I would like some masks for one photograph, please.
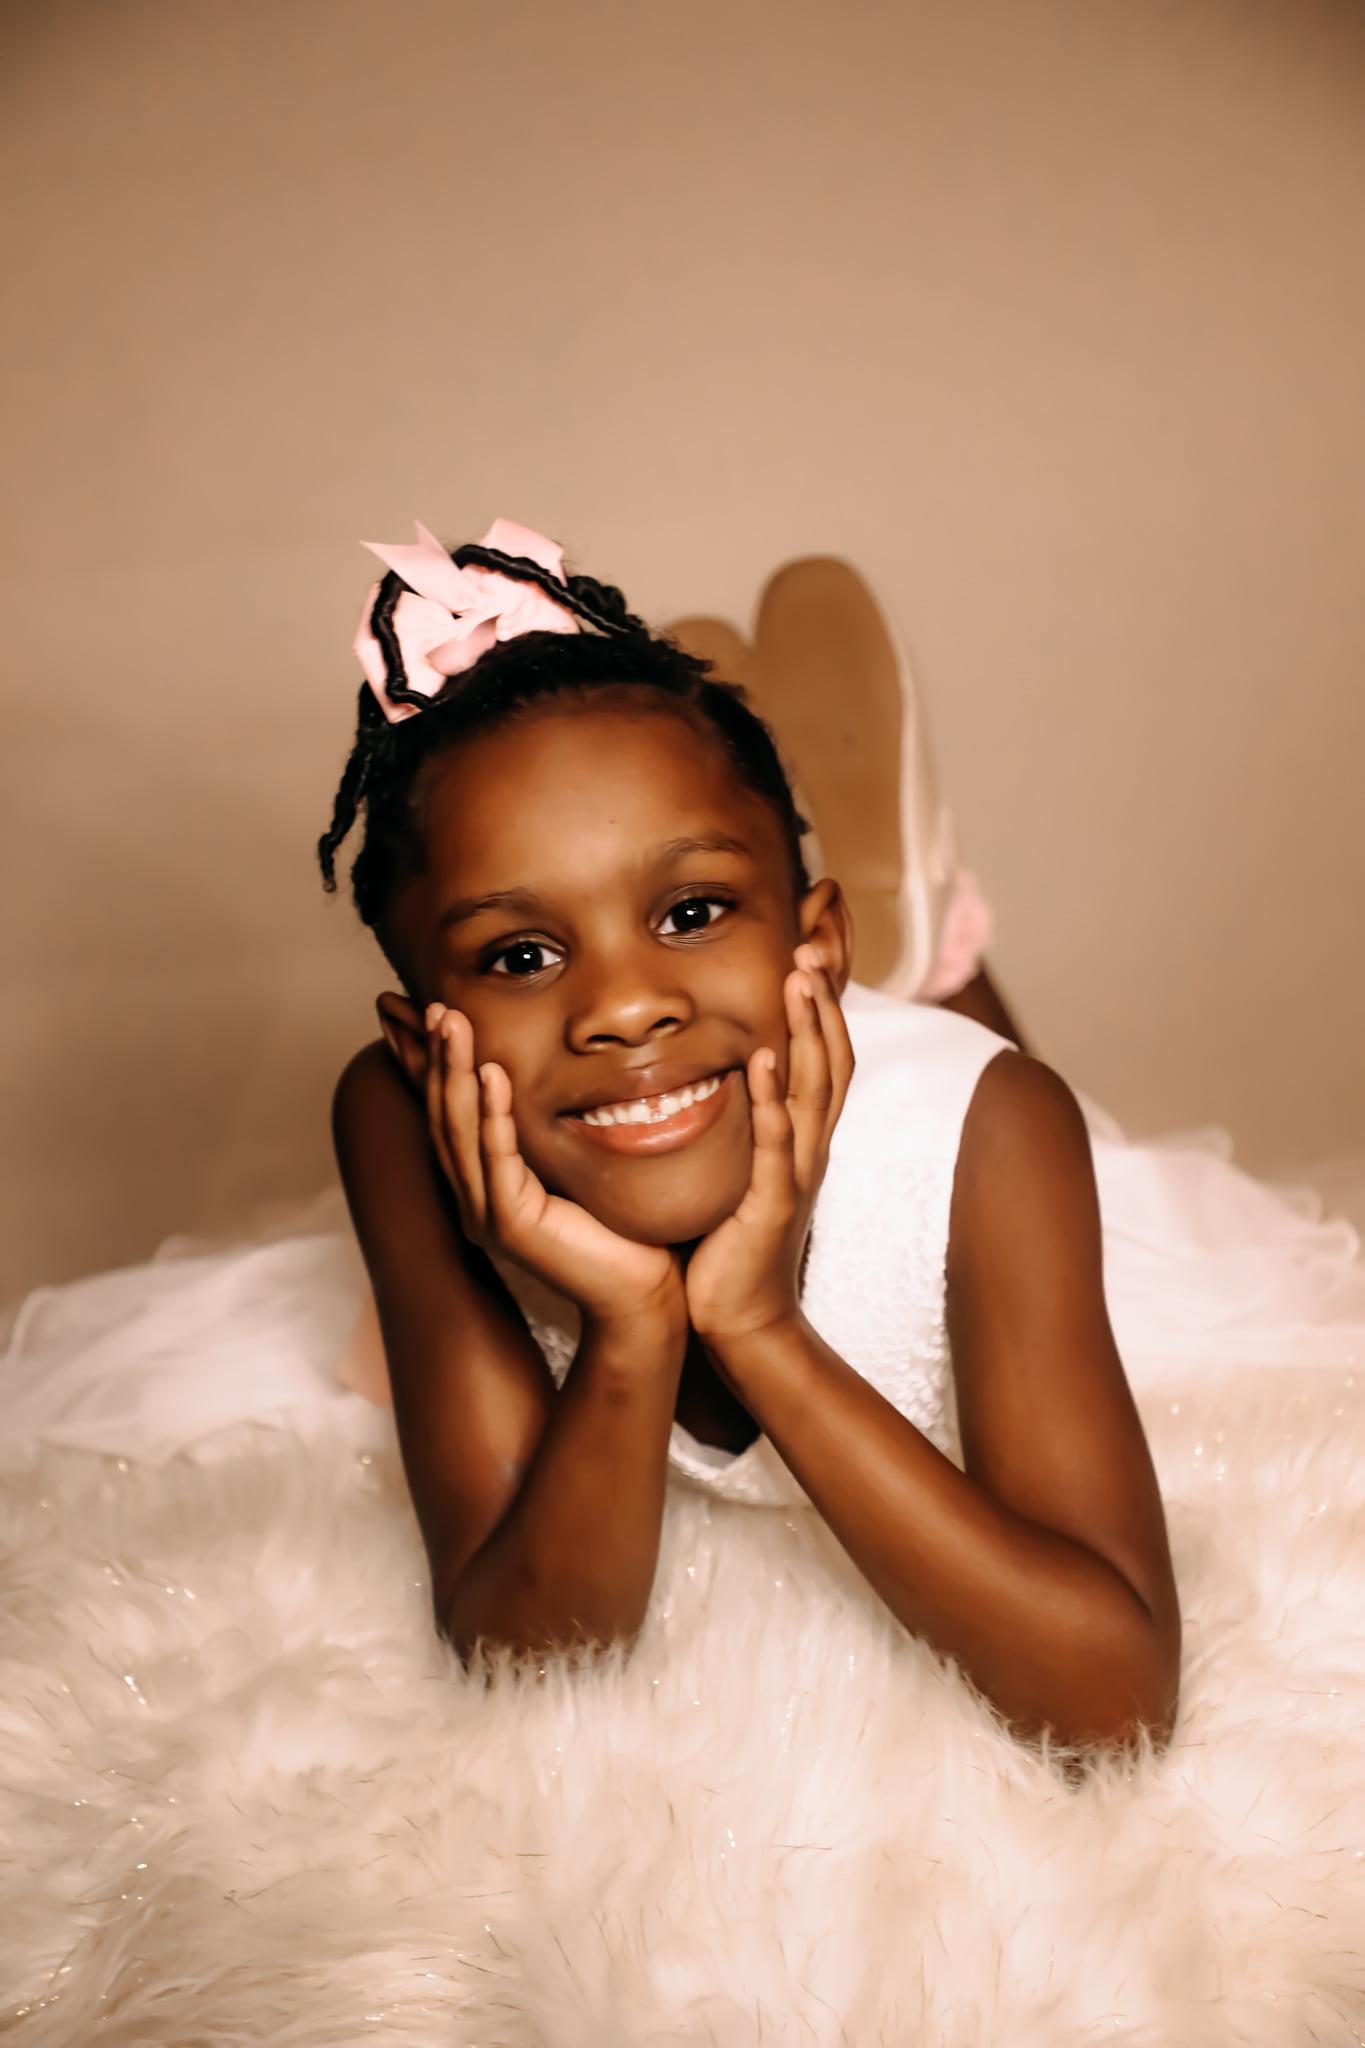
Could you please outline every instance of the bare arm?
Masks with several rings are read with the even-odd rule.
[[[954,1186],[947,1270],[947,1311],[966,1465],[962,1471],[798,1316],[712,1346],[719,1365],[864,1575],[902,1624],[956,1659],[1022,1735],[1047,1727],[1068,1744],[1127,1744],[1139,1724],[1163,1743],[1176,1715],[1181,1641],[1180,1613],[1156,1476],[1108,1322],[1101,1281],[1101,1227],[1086,1128],[1070,1091],[1051,1071],[1016,1053],[1003,1053],[987,1067],[966,1119]]]
[[[392,1386],[400,1452],[430,1561],[436,1618],[466,1661],[477,1637],[533,1652],[586,1636],[604,1641],[639,1630],[657,1563],[668,1439],[686,1335],[669,1318],[586,1322],[578,1354],[562,1393],[491,1261],[463,1237],[454,1199],[435,1155],[423,1109],[381,1042],[355,1056],[339,1080],[333,1107],[334,1143],[350,1210],[374,1289]]]
[[[665,1496],[667,1454],[686,1334],[666,1327],[587,1325],[575,1359],[531,1463],[530,1472],[503,1519],[466,1566],[447,1607],[446,1630],[464,1658],[480,1636],[528,1651],[546,1651],[569,1643],[631,1641],[644,1621],[655,1576]]]

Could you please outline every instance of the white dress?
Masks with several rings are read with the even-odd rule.
[[[339,1189],[329,1190],[270,1239],[208,1248],[172,1238],[148,1262],[31,1293],[18,1308],[0,1369],[0,1428],[8,1441],[43,1439],[151,1461],[187,1451],[211,1456],[238,1424],[264,1423],[297,1430],[340,1425],[360,1441],[383,1441],[392,1415],[343,1386],[338,1371],[369,1288]],[[959,1015],[853,984],[843,1000],[857,1065],[817,1202],[805,1270],[802,1306],[820,1335],[944,1451],[960,1463],[952,1371],[944,1317],[944,1271],[953,1176],[964,1119],[980,1074],[1007,1042]],[[1208,1136],[1132,1144],[1102,1111],[1086,1103],[1104,1227],[1106,1298],[1130,1382],[1190,1361],[1342,1367],[1365,1355],[1365,1270],[1357,1234],[1346,1221],[1322,1221],[1316,1197],[1279,1193],[1238,1171]],[[765,1435],[738,1455],[703,1444],[675,1422],[668,1455],[678,1481],[759,1506],[807,1498]],[[572,1364],[577,1319],[570,1304],[503,1266],[558,1384]]]

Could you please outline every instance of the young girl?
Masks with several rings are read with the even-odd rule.
[[[374,1287],[403,1461],[431,1560],[437,1620],[468,1661],[475,1646],[631,1642],[648,1609],[668,1486],[764,1508],[804,1502],[823,1518],[887,1613],[955,1659],[1017,1728],[1100,1745],[1169,1731],[1176,1704],[1181,1628],[1161,1502],[1128,1382],[1214,1367],[1349,1365],[1365,1332],[1365,1283],[1354,1233],[1244,1176],[1204,1142],[1134,1145],[1046,1069],[973,1020],[850,980],[850,920],[836,880],[806,872],[802,827],[771,735],[741,699],[533,533],[500,520],[477,546],[379,549],[389,569],[363,608],[358,735],[320,852],[330,887],[335,853],[363,808],[353,894],[401,984],[378,1000],[382,1037],[353,1057],[335,1090],[335,1138],[355,1233],[328,1214],[250,1243],[209,1249],[171,1240],[149,1262],[32,1294],[19,1308],[0,1373],[0,1433],[140,1459],[226,1454],[242,1428],[269,1423],[369,1447],[390,1440],[388,1415],[347,1388],[340,1368],[364,1289],[356,1236]]]
[[[379,1000],[382,1039],[353,1058],[335,1092],[336,1155],[377,1303],[402,1455],[431,1562],[437,1619],[466,1658],[481,1639],[530,1651],[631,1639],[643,1623],[655,1574],[668,1464],[736,1499],[811,1502],[897,1619],[955,1658],[1018,1730],[1097,1744],[1170,1731],[1177,1696],[1181,1625],[1160,1497],[1105,1305],[1098,1201],[1084,1116],[1059,1077],[970,1019],[880,996],[850,982],[851,922],[836,879],[805,872],[801,823],[771,734],[735,691],[628,612],[618,591],[564,571],[556,545],[502,520],[475,546],[375,548],[389,571],[369,594],[356,647],[365,670],[356,742],[321,849],[325,875],[362,802],[366,836],[353,870],[354,899],[403,986]],[[946,1454],[953,1405],[964,1467]]]

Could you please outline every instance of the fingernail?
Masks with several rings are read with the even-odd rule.
[[[797,976],[797,988],[800,995],[807,1000],[813,999],[813,986],[807,975],[803,973]]]

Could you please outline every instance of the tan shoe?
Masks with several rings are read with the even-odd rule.
[[[784,565],[770,578],[761,595],[752,646],[727,621],[698,617],[677,620],[668,630],[690,651],[714,661],[721,678],[742,683],[773,730],[792,776],[798,803],[815,830],[806,854],[813,873],[833,873],[845,888],[855,927],[854,975],[863,983],[911,998],[925,980],[934,959],[957,858],[951,814],[940,798],[924,712],[910,663],[893,623],[864,577],[836,556],[811,556]]]

